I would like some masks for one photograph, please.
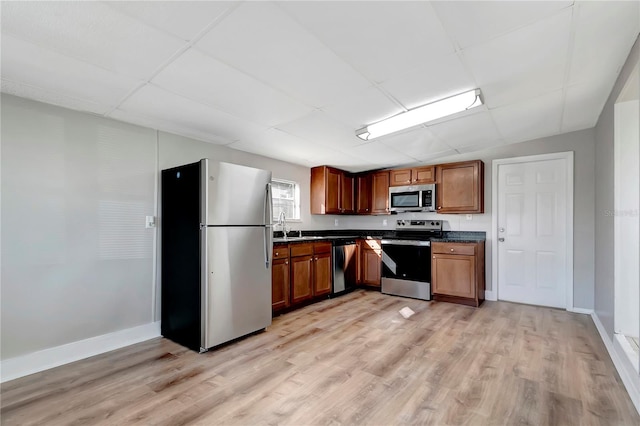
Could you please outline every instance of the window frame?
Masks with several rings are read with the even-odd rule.
[[[271,182],[272,188],[272,206],[275,206],[275,192],[273,189],[275,183],[284,184],[293,186],[293,206],[294,218],[286,217],[286,222],[302,222],[301,217],[301,206],[300,185],[298,182],[290,180],[278,178],[272,178]],[[276,207],[273,207],[272,221],[276,222],[281,211],[276,211]],[[289,200],[282,198],[278,197],[278,200]]]

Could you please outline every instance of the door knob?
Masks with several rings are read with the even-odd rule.
[[[504,242],[505,240],[505,238],[498,238],[499,243],[500,242]]]
[[[501,232],[501,233],[505,232],[505,228],[501,227],[500,229],[499,227],[499,232]]]

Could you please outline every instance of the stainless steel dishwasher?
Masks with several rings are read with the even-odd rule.
[[[332,296],[342,294],[350,291],[355,288],[356,280],[356,245],[355,240],[345,239],[333,240],[333,281]]]

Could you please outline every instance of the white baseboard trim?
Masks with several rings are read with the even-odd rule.
[[[591,315],[595,312],[594,311],[593,309],[580,308],[574,307],[566,310],[569,312],[583,314],[587,315]]]
[[[93,356],[154,338],[160,336],[160,321],[151,323],[90,338],[8,359],[0,361],[0,382],[4,382]]]
[[[485,290],[485,300],[492,301],[497,301],[497,295],[495,292],[487,290]]]
[[[598,315],[594,312],[591,316],[617,371],[620,376],[631,399],[638,413],[640,414],[640,377],[635,371],[629,360],[627,360],[622,348],[610,339],[603,325],[599,319]]]

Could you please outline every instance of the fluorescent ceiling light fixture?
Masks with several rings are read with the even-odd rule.
[[[409,128],[482,105],[483,101],[481,95],[480,88],[469,91],[440,100],[431,103],[396,115],[365,127],[356,131],[356,136],[364,140],[368,140]]]

